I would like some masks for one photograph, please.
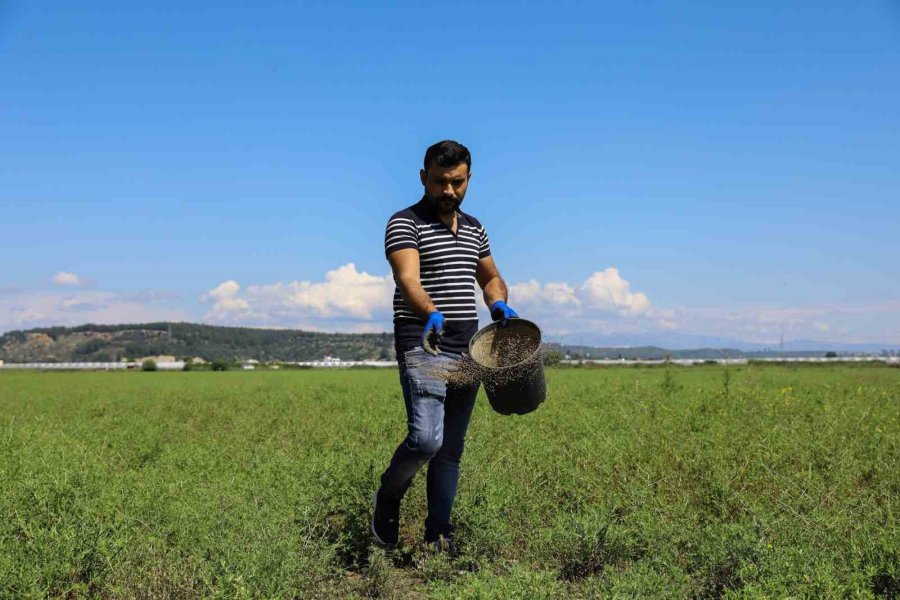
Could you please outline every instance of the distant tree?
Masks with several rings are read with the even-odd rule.
[[[214,371],[224,371],[228,370],[229,366],[228,362],[222,359],[217,359],[211,362],[211,369]]]
[[[156,361],[152,359],[147,359],[142,362],[141,371],[157,371],[158,367]]]
[[[825,355],[826,358],[835,358],[837,357],[837,353],[833,351],[827,351]]]
[[[193,368],[193,359],[191,358],[187,358],[184,360],[184,364],[182,370],[185,371],[191,371]]]
[[[72,351],[72,355],[75,357],[85,357],[95,353],[107,346],[107,342],[103,339],[94,338],[85,341],[77,345]]]
[[[561,353],[556,350],[548,350],[543,353],[543,364],[546,366],[554,366],[560,364],[562,357]]]

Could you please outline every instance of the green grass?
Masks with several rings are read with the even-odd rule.
[[[464,555],[452,560],[424,553],[419,540],[425,509],[423,477],[418,477],[404,503],[401,549],[389,555],[371,546],[368,534],[369,503],[378,476],[404,434],[405,422],[396,371],[354,371],[138,373],[0,373],[0,598],[139,598],[287,598],[408,597],[415,598],[698,597],[897,597],[900,589],[900,369],[876,366],[753,367],[638,368],[548,370],[549,400],[538,412],[518,418],[493,414],[481,396],[470,429],[455,513]]]

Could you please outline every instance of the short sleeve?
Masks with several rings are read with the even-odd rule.
[[[480,227],[479,235],[480,239],[479,254],[479,259],[485,258],[491,255],[490,246],[488,238],[486,231],[483,227]]]
[[[385,255],[388,256],[395,251],[409,248],[414,249],[418,249],[418,230],[413,220],[409,218],[396,215],[388,221],[385,234]]]

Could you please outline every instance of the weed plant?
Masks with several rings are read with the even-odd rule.
[[[405,432],[405,418],[396,371],[163,372],[151,373],[0,373],[0,598],[530,598],[660,597],[665,598],[898,597],[900,587],[900,370],[879,367],[713,366],[655,369],[548,369],[549,400],[531,415],[505,417],[492,412],[482,394],[472,419],[455,513],[461,556],[430,554],[420,540],[425,511],[424,478],[418,476],[403,505],[400,549],[387,553],[373,546],[368,530],[370,501],[380,473]]]

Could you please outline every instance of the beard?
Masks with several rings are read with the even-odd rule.
[[[439,215],[447,215],[455,213],[462,203],[462,199],[439,197],[435,198],[426,194],[425,197],[429,206]]]

